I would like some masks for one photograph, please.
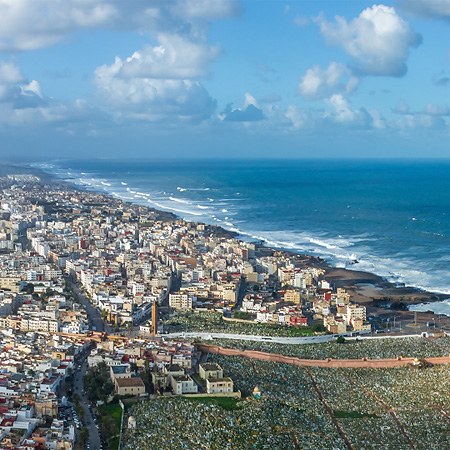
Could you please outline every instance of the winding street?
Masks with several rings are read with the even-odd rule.
[[[208,340],[215,339],[227,339],[248,341],[267,342],[286,344],[308,344],[321,343],[335,341],[338,335],[321,335],[317,336],[295,337],[265,336],[253,335],[235,334],[208,332],[180,332],[178,333],[171,333],[160,335],[165,338],[200,338]],[[351,337],[347,335],[344,335],[347,340],[380,339],[390,339],[412,337],[421,337],[417,334],[405,335],[363,336]]]

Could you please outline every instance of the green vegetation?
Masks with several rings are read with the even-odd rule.
[[[356,419],[363,418],[377,418],[378,416],[374,414],[361,413],[356,411],[348,411],[335,410],[333,413],[335,417],[343,419],[348,418]]]
[[[167,332],[189,332],[193,331],[206,332],[215,332],[256,335],[282,336],[291,337],[311,336],[318,332],[324,332],[324,328],[320,325],[306,326],[287,326],[275,324],[264,324],[255,322],[249,323],[244,323],[229,321],[225,321],[221,313],[209,312],[179,312],[166,321],[164,325]]]
[[[80,396],[76,393],[72,395],[72,400],[75,406],[75,409],[78,415],[82,420],[84,416],[84,411],[80,403]]]
[[[97,401],[101,401],[106,402],[107,398],[113,393],[114,387],[110,379],[109,367],[103,362],[97,365],[89,370],[86,374],[84,380],[84,384],[85,390],[89,399],[92,403],[96,403]]]
[[[254,320],[255,316],[256,315],[249,312],[240,311],[236,311],[234,314],[234,318],[236,319],[245,320]]]
[[[189,401],[198,402],[205,404],[216,405],[225,410],[230,411],[234,410],[239,408],[239,400],[235,398],[229,397],[210,397],[204,396],[206,397],[186,397]]]
[[[87,428],[82,428],[79,432],[78,436],[76,449],[79,450],[84,450],[88,441],[88,438],[89,434]]]
[[[100,433],[103,439],[107,444],[107,449],[114,450],[118,449],[120,438],[120,428],[122,417],[122,409],[119,404],[114,402],[109,404],[103,405],[98,408],[99,416],[100,429]]]
[[[22,292],[26,294],[33,294],[34,292],[34,285],[32,283],[28,283],[22,288]]]
[[[344,337],[343,336],[339,336],[336,340],[336,343],[340,344],[344,344],[346,341]]]

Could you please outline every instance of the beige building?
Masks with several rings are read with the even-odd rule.
[[[351,304],[347,305],[347,311],[346,318],[347,324],[351,325],[353,321],[353,320],[358,319],[362,320],[364,323],[366,320],[366,307],[355,304]]]
[[[202,379],[207,380],[210,378],[215,379],[219,379],[223,378],[223,370],[219,364],[213,363],[204,363],[199,365],[199,374]]]
[[[173,294],[169,294],[169,306],[177,310],[187,310],[192,309],[193,305],[192,297],[186,294],[175,293]]]
[[[8,277],[0,277],[0,289],[3,289],[8,290],[12,292],[17,293],[19,292],[21,277],[15,277],[12,276]]]
[[[297,304],[299,304],[301,300],[300,297],[300,292],[296,290],[292,289],[289,289],[285,291],[283,298],[285,302],[291,302]]]
[[[58,399],[55,394],[55,396],[49,396],[37,397],[35,401],[35,406],[36,416],[41,417],[48,416],[56,418],[58,417]]]
[[[354,319],[352,322],[353,331],[360,332],[362,331],[369,332],[371,331],[371,324],[369,323],[365,323],[363,320],[359,319]]]
[[[188,375],[175,375],[170,377],[170,383],[174,394],[180,395],[183,394],[198,393],[198,387],[192,378]]]
[[[228,377],[223,378],[211,379],[206,379],[206,389],[208,394],[225,393],[232,393],[234,387],[233,380]]]
[[[337,288],[337,303],[341,305],[348,305],[350,302],[350,294],[343,288]]]
[[[121,396],[129,395],[138,396],[145,394],[145,385],[140,377],[136,377],[132,378],[115,378],[115,390],[118,395]]]
[[[23,317],[21,321],[20,328],[21,331],[39,331],[55,333],[59,331],[59,324],[58,320],[54,320],[48,319],[41,317]]]
[[[344,320],[332,320],[327,322],[326,327],[329,332],[333,334],[342,334],[346,333],[346,324]]]
[[[110,375],[111,381],[115,383],[116,379],[122,379],[131,378],[130,366],[127,364],[119,364],[117,365],[111,365],[110,368]]]

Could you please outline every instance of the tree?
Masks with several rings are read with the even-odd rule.
[[[95,402],[100,401],[106,402],[107,398],[113,393],[114,387],[110,379],[109,369],[105,362],[101,362],[96,366],[90,369],[86,374],[84,380],[84,385],[87,395],[91,402]]]
[[[336,343],[342,344],[345,343],[346,340],[345,339],[343,336],[339,336],[336,340]]]
[[[33,294],[34,292],[34,285],[32,283],[28,283],[24,288],[26,294]]]
[[[86,428],[82,428],[80,431],[78,438],[77,450],[78,449],[84,449],[86,446],[87,441],[88,443],[88,429]]]

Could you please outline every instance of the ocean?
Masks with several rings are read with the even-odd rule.
[[[172,212],[185,219],[215,224],[239,233],[246,239],[261,240],[272,246],[322,257],[335,266],[375,273],[393,282],[437,292],[450,294],[450,161],[307,160],[230,160],[142,161],[125,159],[121,160],[61,160],[33,165],[84,188],[105,192],[125,200]]]

